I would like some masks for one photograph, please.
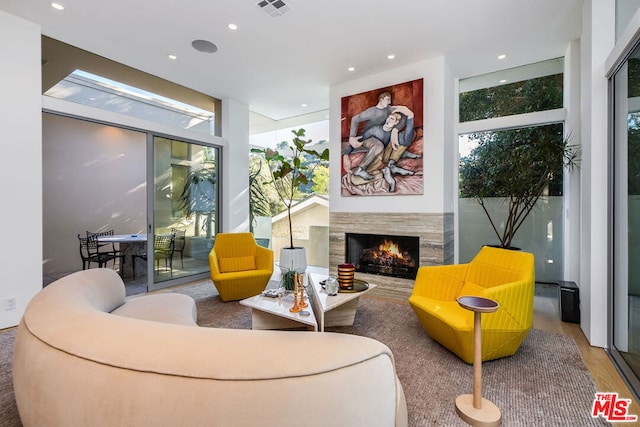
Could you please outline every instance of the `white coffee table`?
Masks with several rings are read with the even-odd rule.
[[[312,308],[307,298],[304,300],[310,305],[303,310],[307,312],[307,317],[299,313],[290,313],[290,309],[293,305],[293,294],[288,294],[281,297],[273,298],[260,295],[241,300],[240,304],[251,308],[252,318],[252,329],[289,329],[305,327],[318,332],[318,324]]]
[[[318,321],[320,331],[324,331],[325,327],[334,326],[348,326],[353,324],[358,304],[358,298],[375,288],[377,285],[369,283],[368,289],[358,292],[350,292],[346,293],[340,292],[334,296],[329,295],[322,287],[320,282],[326,279],[327,275],[308,273],[309,278],[307,290],[312,291],[311,305]]]

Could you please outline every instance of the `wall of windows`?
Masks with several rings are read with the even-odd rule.
[[[147,235],[148,246],[116,243],[127,254],[121,265],[109,263],[107,267],[120,269],[123,265],[122,274],[128,290],[152,290],[186,281],[199,276],[206,277],[209,269],[208,254],[219,226],[218,215],[219,147],[156,136],[153,140],[154,165],[146,167],[149,146],[146,132],[52,114],[44,113],[43,119],[43,274],[52,280],[82,268],[77,235],[84,237],[86,231],[99,232],[110,230],[119,235]],[[156,236],[172,236],[174,243],[172,260],[155,260],[154,241]],[[193,174],[204,175],[212,176],[212,184],[200,187],[203,191],[184,193]],[[135,260],[130,256],[134,254],[148,254]],[[136,262],[136,277],[133,276],[132,262]],[[154,217],[149,221],[150,208]]]
[[[326,162],[313,168],[312,183],[298,191],[292,210],[292,229],[294,245],[306,248],[308,265],[328,267],[329,229],[329,168]],[[279,260],[280,248],[289,246],[289,225],[284,205],[270,184],[271,179],[265,162],[261,155],[252,153],[250,157],[250,203],[251,229],[257,239],[274,250],[275,259]],[[326,118],[318,121],[325,114],[314,114],[302,117],[294,124],[289,120],[284,123],[273,122],[270,130],[264,131],[265,126],[260,126],[261,130],[249,136],[251,146],[257,148],[271,148],[285,155],[291,154],[287,148],[293,137],[292,130],[305,129],[305,140],[312,140],[308,147],[320,152],[329,147],[329,122]],[[251,129],[255,127],[252,122]]]
[[[501,246],[513,247],[535,254],[536,280],[543,282],[553,282],[562,279],[563,269],[562,236],[563,232],[563,186],[560,148],[563,143],[563,123],[473,133],[459,137],[468,145],[475,146],[474,150],[460,160],[459,228],[461,239],[464,243],[460,245],[460,260],[470,261],[482,246],[487,244]],[[555,172],[539,198],[529,190],[538,188],[540,172],[552,163],[545,159],[551,155],[557,158]],[[478,147],[487,148],[482,154],[488,164],[484,171],[479,172],[480,151]],[[489,190],[480,199],[474,189]],[[481,180],[480,186],[474,185],[472,180]],[[558,147],[558,151],[549,151],[549,146]],[[524,147],[524,155],[518,151]],[[503,191],[514,190],[510,194]],[[500,152],[505,153],[501,159]]]
[[[172,257],[168,266],[155,259],[152,270],[151,263],[147,267],[147,271],[155,271],[149,286],[150,291],[168,286],[164,282],[209,273],[208,257],[216,235],[220,228],[219,213],[219,148],[160,136],[153,136],[153,205],[154,243],[163,236],[170,236],[172,243]],[[154,250],[155,256],[158,251]]]
[[[567,147],[571,145],[564,128],[563,89],[564,59],[554,59],[539,63],[462,80],[459,85],[459,179],[458,222],[459,262],[469,262],[483,245],[510,246],[534,253],[536,261],[536,281],[554,282],[563,278],[563,211],[564,203],[563,166]],[[550,178],[540,186],[534,181],[542,176]],[[530,194],[531,190],[540,191],[540,197]]]
[[[43,67],[43,108],[68,117],[70,124],[61,130],[61,143],[54,144],[49,140],[54,133],[47,129],[43,145],[59,151],[70,144],[75,144],[68,154],[59,159],[60,165],[67,168],[73,163],[83,174],[92,171],[86,179],[78,180],[75,185],[97,189],[73,193],[72,197],[82,197],[88,206],[85,219],[70,215],[51,215],[54,224],[61,219],[72,222],[64,239],[57,238],[59,226],[44,230],[45,241],[53,248],[45,251],[46,274],[55,276],[78,270],[77,231],[114,229],[115,234],[147,234],[147,248],[139,248],[135,278],[125,267],[127,285],[148,285],[150,290],[177,284],[208,275],[207,257],[215,234],[221,227],[219,216],[220,180],[218,176],[221,140],[213,135],[220,135],[221,104],[219,100],[106,59],[42,35],[42,54],[47,60],[47,67]],[[155,247],[156,236],[173,237],[173,256],[169,261],[155,262],[154,257],[161,254]],[[185,203],[185,190],[195,175],[196,180],[204,176],[213,177],[210,186],[201,185],[197,204],[194,198]],[[75,206],[66,195],[45,203],[45,210],[60,203]],[[69,257],[61,257],[55,246],[62,242],[71,248]],[[69,193],[57,180],[52,179],[53,192]],[[55,156],[44,156],[45,168],[54,163]],[[84,162],[73,162],[79,156],[89,156]],[[85,126],[97,129],[84,135],[83,130]],[[126,260],[130,264],[133,260],[127,255]],[[101,165],[102,174],[95,173]],[[53,122],[45,116],[45,123]]]

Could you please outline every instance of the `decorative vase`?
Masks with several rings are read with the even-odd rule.
[[[281,269],[285,268],[289,271],[295,271],[299,273],[305,273],[307,266],[306,255],[306,251],[304,247],[296,247],[294,248],[282,248],[280,251],[280,256],[279,265]]]
[[[341,289],[346,290],[353,290],[355,268],[354,264],[347,263],[343,264],[338,264],[338,282]]]

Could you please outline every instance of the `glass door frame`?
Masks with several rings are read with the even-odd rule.
[[[222,182],[222,169],[223,147],[219,145],[195,139],[191,139],[152,131],[147,131],[147,154],[146,163],[147,189],[146,193],[147,199],[147,254],[151,254],[147,258],[147,292],[163,289],[199,280],[205,280],[209,278],[210,274],[209,269],[205,272],[165,280],[156,283],[154,271],[155,265],[155,260],[153,256],[154,250],[155,215],[155,159],[156,149],[155,142],[156,138],[162,138],[180,142],[213,148],[217,150],[217,157],[216,162],[217,172],[216,213],[216,217],[214,234],[220,231],[222,209],[220,209]]]
[[[626,182],[628,173],[628,117],[629,113],[628,82],[628,61],[634,51],[640,47],[640,37],[636,37],[627,47],[617,60],[607,75],[608,81],[608,143],[609,147],[608,164],[609,173],[608,194],[609,203],[608,214],[608,293],[607,346],[606,350],[636,399],[640,399],[640,374],[632,369],[617,345],[628,345],[629,323],[629,314],[628,292],[622,292],[618,285],[620,281],[625,281],[625,290],[628,291],[629,267],[629,248],[628,234],[629,226],[628,215],[628,183]],[[619,331],[617,326],[623,322],[627,325],[625,331]],[[627,334],[622,343],[617,343],[621,333]],[[627,199],[623,205],[618,199],[623,197]],[[626,312],[621,314],[618,309],[621,305]],[[620,122],[623,113],[625,119]]]

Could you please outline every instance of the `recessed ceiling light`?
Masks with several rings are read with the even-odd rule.
[[[217,52],[218,48],[215,44],[209,41],[199,39],[192,42],[192,46],[197,50],[201,52],[209,53],[213,53]]]
[[[232,23],[230,23],[229,25],[228,23],[228,28],[232,30],[237,30],[238,26],[236,24]]]
[[[389,58],[390,60],[395,58],[395,55],[393,54],[391,54],[387,56],[388,60]]]
[[[177,58],[178,57],[172,54],[170,54],[169,53],[168,58],[172,60],[176,60]]]
[[[508,56],[506,54],[502,54],[497,57],[500,60],[504,59]]]
[[[54,2],[52,2],[51,5],[54,9],[60,10],[64,10],[64,6],[58,3]]]
[[[302,103],[301,106],[302,107],[307,107],[307,104],[306,103]]]
[[[506,79],[502,79],[498,82],[502,84],[507,82],[507,80]]]
[[[355,67],[348,67],[348,71],[353,72],[351,71],[355,71]]]

